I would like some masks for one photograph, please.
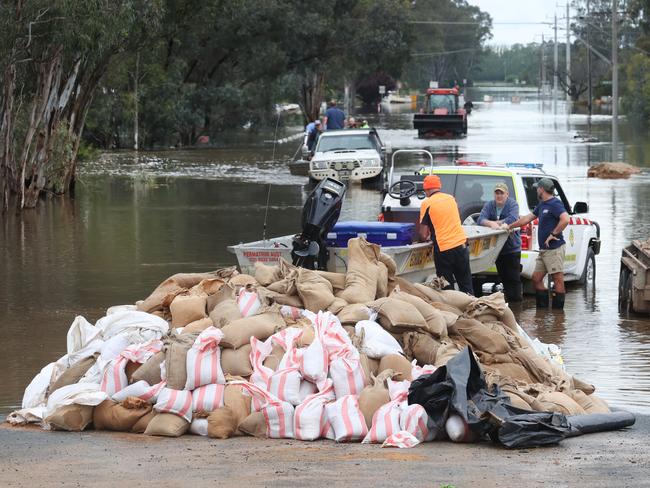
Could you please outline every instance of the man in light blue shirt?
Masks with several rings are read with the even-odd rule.
[[[504,289],[505,298],[509,302],[522,301],[521,267],[520,263],[521,255],[521,240],[519,230],[510,234],[496,261],[497,271]],[[503,224],[509,225],[518,220],[519,216],[519,208],[515,199],[509,197],[508,186],[501,181],[494,186],[494,199],[485,203],[478,219],[478,224],[492,228],[497,229]]]

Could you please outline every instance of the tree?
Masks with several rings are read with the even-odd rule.
[[[109,2],[94,0],[79,2],[72,0],[15,0],[2,3],[0,9],[0,65],[2,76],[0,139],[0,178],[3,209],[8,209],[10,195],[16,195],[18,209],[35,207],[42,193],[63,194],[73,191],[76,171],[76,158],[87,113],[95,91],[113,56],[139,41],[145,34],[145,29],[155,26],[161,6],[153,0],[116,0]]]

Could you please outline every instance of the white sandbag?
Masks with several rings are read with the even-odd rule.
[[[61,387],[51,394],[48,399],[45,413],[43,419],[52,414],[60,407],[73,404],[95,406],[99,404],[108,398],[107,393],[100,391],[99,383],[78,383]]]
[[[67,353],[72,354],[81,349],[94,340],[101,339],[101,331],[90,323],[82,316],[76,316],[67,333]]]
[[[248,289],[242,288],[239,293],[236,300],[239,309],[242,317],[248,317],[257,314],[261,307],[261,302],[258,293],[252,288]]]
[[[427,425],[428,421],[428,416],[423,406],[418,404],[408,405],[407,401],[405,401],[400,404],[400,419],[399,421],[401,430],[408,432],[421,442],[424,442],[429,439],[429,430]]]
[[[309,381],[302,379],[300,385],[299,394],[300,402],[298,403],[303,403],[308,397],[318,392],[318,387],[313,383]],[[327,381],[323,378],[323,382]]]
[[[224,406],[224,397],[226,384],[211,384],[199,387],[192,392],[192,408],[194,412],[211,412]]]
[[[318,320],[316,324],[312,324],[315,330],[315,336],[312,342],[303,352],[300,363],[300,371],[303,377],[307,380],[317,383],[327,378],[329,362],[329,356],[326,348],[323,342],[323,334],[322,325]]]
[[[330,379],[325,381],[324,387],[321,391],[306,398],[301,404],[296,407],[294,415],[294,438],[300,440],[304,440],[308,441],[315,440],[321,437],[325,422],[325,405],[330,402],[335,400],[333,385]]]
[[[146,381],[141,380],[129,385],[115,393],[110,398],[118,403],[123,401],[129,397],[139,397],[146,395],[150,391],[151,387]],[[155,404],[155,401],[151,402]]]
[[[104,341],[100,350],[100,355],[97,362],[103,372],[104,367],[111,361],[117,358],[120,354],[123,351],[131,344],[127,335],[118,334]]]
[[[373,414],[372,426],[361,443],[383,443],[387,438],[401,430],[400,423],[400,415],[401,411],[399,405],[399,401],[392,401],[382,406]]]
[[[158,396],[158,400],[154,406],[155,410],[160,413],[172,413],[184,418],[188,422],[192,422],[192,393],[188,391],[171,389],[164,387]]]
[[[263,364],[266,358],[271,354],[272,348],[272,337],[263,342],[252,336],[250,342],[251,346],[250,361],[252,366],[253,372],[250,377],[251,382],[261,388],[266,388],[270,377],[274,371]]]
[[[146,342],[152,339],[159,339],[169,332],[169,326],[167,321],[155,315],[139,311],[122,311],[102,318],[96,322],[96,328],[100,330],[104,339],[106,340],[119,334],[124,335],[129,339],[129,344],[134,344]]]
[[[386,355],[395,354],[403,354],[403,350],[397,340],[378,323],[370,320],[365,320],[358,322],[355,326],[355,333],[358,337],[364,335],[360,352],[366,354],[369,358],[379,359]]]
[[[337,399],[349,395],[357,395],[362,391],[365,386],[365,377],[358,353],[354,354],[351,350],[343,350],[331,359],[329,370],[329,376],[332,380],[334,385],[334,389]]]
[[[195,418],[190,425],[189,430],[190,433],[195,435],[206,436],[207,438],[208,432],[208,418]]]
[[[210,326],[200,333],[192,346],[188,351],[186,357],[186,363],[187,377],[185,387],[186,390],[193,390],[198,387],[205,385],[218,383],[225,384],[225,380],[221,365],[220,357],[221,353],[219,344],[224,335],[222,331],[212,326]]]
[[[251,383],[246,381],[234,381],[229,384],[241,385],[242,389],[252,396],[254,401],[261,405],[260,411],[262,412],[266,421],[268,438],[293,438],[293,425],[294,407],[290,403],[280,400],[275,396]]]
[[[410,433],[406,431],[400,431],[388,437],[384,442],[381,447],[384,448],[388,447],[405,448],[410,448],[414,447],[420,443],[418,439]]]
[[[433,365],[428,364],[423,366],[418,366],[416,358],[412,362],[412,367],[411,380],[413,381],[419,377],[423,375],[430,374],[436,371],[437,367]]]
[[[104,372],[100,386],[101,391],[105,392],[108,396],[112,396],[116,393],[123,389],[128,385],[128,381],[125,369],[128,360],[121,355],[111,361],[110,361]]]
[[[334,431],[335,440],[338,442],[355,441],[361,440],[367,435],[368,431],[364,417],[359,407],[357,395],[346,395],[341,397],[334,402],[327,404],[325,408],[328,420]]]
[[[108,308],[105,315],[107,316],[122,312],[131,311],[136,311],[138,310],[136,305],[126,304],[124,305],[118,305],[112,306]]]
[[[287,402],[293,405],[297,405],[301,403],[300,390],[302,378],[298,369],[299,368],[286,368],[274,372],[269,378],[267,386],[267,391],[282,401]]]
[[[22,401],[22,409],[29,409],[45,405],[47,392],[49,386],[52,380],[53,372],[55,368],[55,363],[53,362],[42,368],[40,372],[34,377],[25,390]]]

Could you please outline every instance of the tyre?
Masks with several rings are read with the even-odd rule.
[[[621,271],[619,276],[618,299],[618,307],[620,312],[629,314],[632,309],[632,276],[630,270],[625,267]]]
[[[589,248],[583,272],[578,282],[581,285],[589,287],[595,287],[596,269],[595,255],[592,249]]]

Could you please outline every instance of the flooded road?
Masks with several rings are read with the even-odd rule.
[[[206,271],[236,262],[225,246],[262,238],[267,197],[269,202],[266,236],[297,233],[303,201],[309,191],[306,178],[291,176],[285,164],[297,150],[297,142],[275,146],[261,140],[274,138],[274,134],[250,135],[219,149],[166,151],[151,153],[109,153],[81,166],[76,198],[69,202],[47,202],[34,212],[4,217],[0,228],[0,331],[4,351],[0,356],[0,416],[19,406],[25,386],[41,367],[65,353],[65,333],[76,314],[94,321],[103,315],[107,307],[143,298],[163,279],[176,272]],[[650,177],[645,175],[619,181],[586,179],[588,165],[611,159],[610,120],[608,116],[592,116],[590,132],[603,142],[584,144],[574,142],[574,131],[589,131],[586,115],[564,115],[562,103],[555,117],[549,104],[526,100],[516,105],[508,102],[478,103],[470,118],[468,137],[458,140],[421,141],[415,138],[409,111],[364,115],[393,149],[422,147],[431,150],[439,163],[461,158],[499,162],[540,162],[546,171],[559,177],[570,201],[588,201],[591,217],[602,225],[602,251],[597,258],[596,291],[592,295],[579,288],[569,289],[564,313],[537,313],[531,299],[515,310],[524,329],[545,341],[561,345],[568,371],[596,383],[598,393],[613,405],[650,414],[650,318],[624,318],[617,313],[617,290],[620,250],[634,238],[650,238]],[[349,191],[341,219],[376,219],[381,198],[376,191],[355,187]],[[646,167],[646,148],[623,126],[619,157]],[[298,131],[299,127],[287,126],[280,138]],[[421,163],[414,161],[401,168],[417,169]]]

